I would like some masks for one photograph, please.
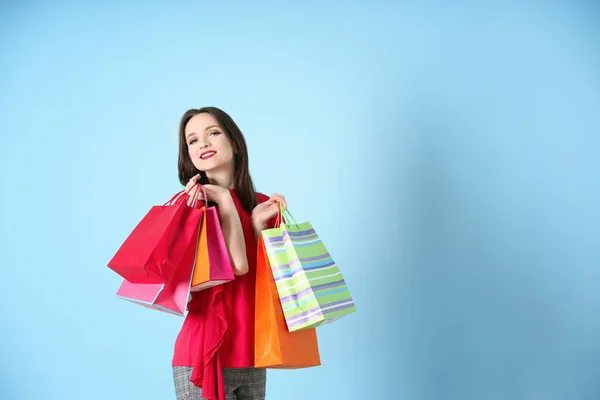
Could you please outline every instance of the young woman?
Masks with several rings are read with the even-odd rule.
[[[194,195],[198,183],[203,184],[209,202],[216,203],[223,233],[234,270],[235,279],[231,282],[193,293],[188,306],[188,314],[176,339],[172,364],[176,396],[177,400],[200,399],[233,400],[265,400],[266,382],[266,370],[254,368],[254,316],[257,237],[263,229],[271,226],[278,213],[280,203],[287,208],[284,196],[276,194],[270,197],[256,192],[249,172],[247,147],[240,129],[228,114],[215,107],[187,110],[181,120],[179,130],[179,157],[178,161],[179,181]]]

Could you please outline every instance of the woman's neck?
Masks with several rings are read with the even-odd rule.
[[[214,171],[207,172],[206,174],[210,184],[217,185],[229,189],[234,189],[235,187],[233,166],[229,167],[225,167],[221,169]]]

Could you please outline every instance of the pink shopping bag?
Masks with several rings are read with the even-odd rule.
[[[216,207],[213,206],[204,208],[204,214],[201,223],[200,231],[191,286],[191,291],[199,291],[234,280],[233,269],[228,251],[225,242]]]
[[[196,250],[196,239],[189,245],[184,257],[171,280],[165,284],[156,284],[134,283],[124,280],[116,293],[117,297],[148,308],[180,316],[184,316],[186,311],[186,307],[189,300],[191,278],[194,265],[194,258]]]

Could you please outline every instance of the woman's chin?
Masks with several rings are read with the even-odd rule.
[[[201,164],[195,165],[198,170],[203,172],[206,174],[210,174],[218,171],[222,169],[223,169],[224,166],[217,162],[204,162]]]

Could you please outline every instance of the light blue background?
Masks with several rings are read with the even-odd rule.
[[[308,370],[269,372],[268,399],[547,400],[600,399],[600,259],[598,198],[600,194],[600,12],[593,2],[565,2],[544,6],[423,3],[419,5],[354,2],[290,6],[179,2],[169,5],[66,4],[5,2],[0,7],[0,230],[2,327],[0,345],[0,391],[2,399],[175,399],[170,366],[173,342],[183,319],[153,311],[114,298],[120,279],[105,266],[125,237],[152,205],[162,203],[178,190],[176,129],[180,116],[188,108],[214,104],[230,112],[247,137],[253,177],[259,191],[285,193],[295,218],[312,222],[341,267],[358,307],[358,313],[319,330],[323,367]]]

